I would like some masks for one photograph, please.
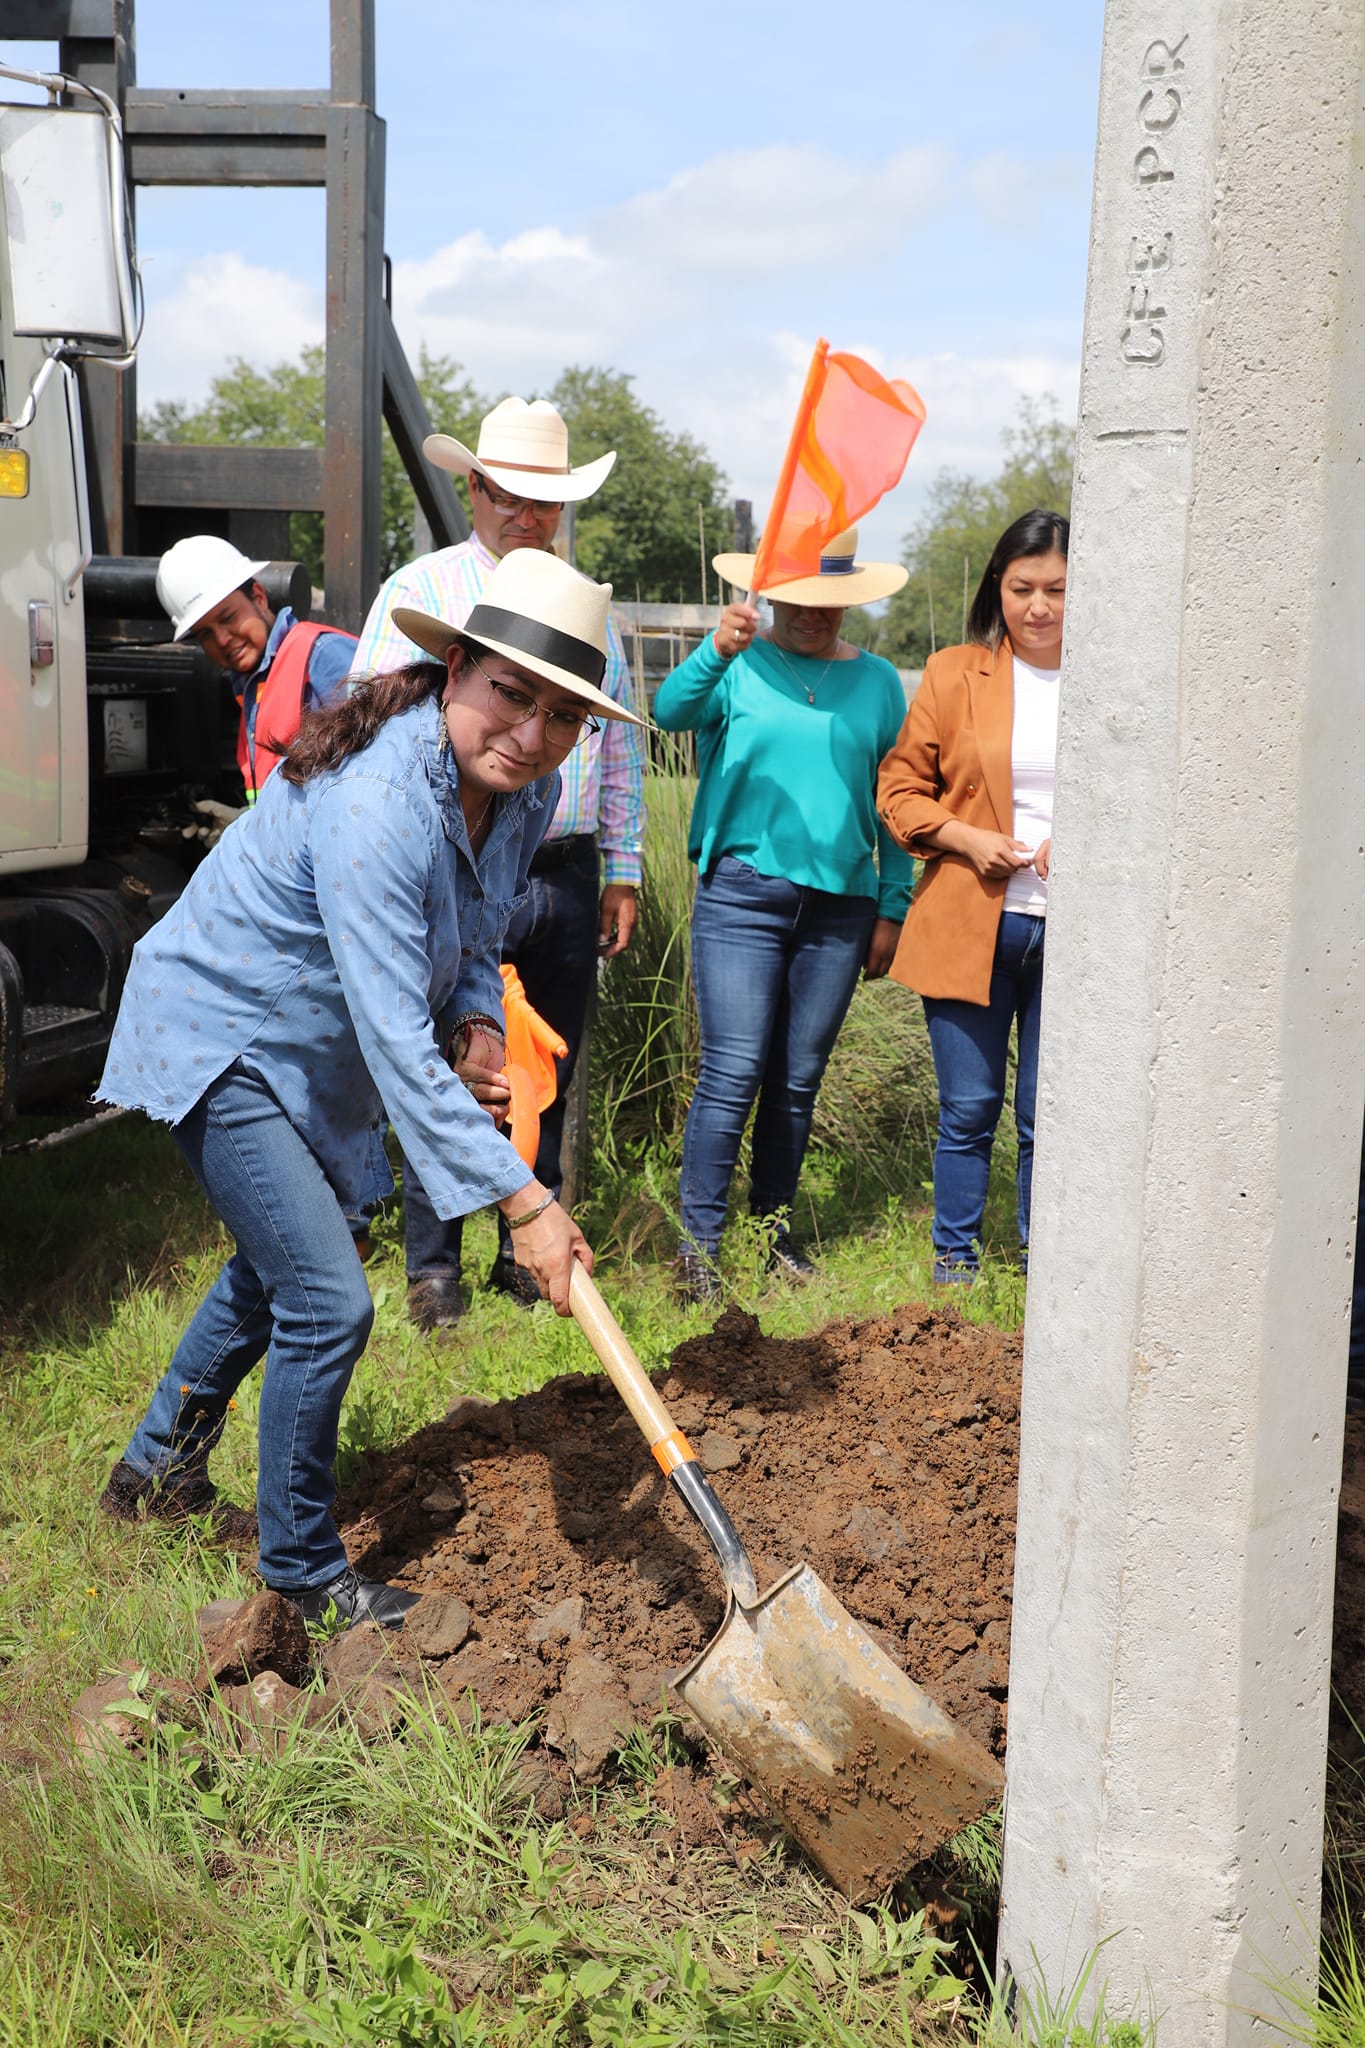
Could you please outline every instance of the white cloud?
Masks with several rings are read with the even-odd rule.
[[[819,147],[774,146],[715,157],[590,219],[576,235],[548,226],[495,245],[482,231],[465,235],[423,259],[394,265],[395,316],[406,340],[455,356],[491,389],[550,382],[565,363],[591,361],[636,367],[689,332],[713,363],[754,326],[762,295],[782,279],[834,303],[851,275],[892,258],[897,247],[944,199],[951,164],[945,151],[923,148],[898,152],[878,166],[853,165]]]
[[[596,232],[603,249],[651,269],[690,273],[702,280],[754,279],[766,273],[822,264],[841,270],[885,257],[945,196],[951,159],[941,148],[919,147],[896,153],[880,166],[855,166],[818,147],[781,144],[718,156],[680,174],[662,188],[637,195],[599,219]]]
[[[144,406],[161,398],[199,399],[206,395],[212,377],[238,355],[260,365],[296,360],[303,347],[324,338],[322,297],[316,287],[280,269],[252,262],[235,252],[206,256],[180,268],[143,252],[143,272],[148,314],[139,359],[139,399]]]
[[[721,155],[568,231],[549,223],[497,242],[480,229],[394,267],[394,309],[400,332],[414,359],[420,345],[455,358],[489,394],[547,388],[568,363],[606,365],[632,373],[638,394],[675,430],[695,434],[763,518],[816,336],[789,325],[792,310],[820,306],[840,322],[830,339],[917,386],[929,416],[900,488],[863,525],[864,550],[894,556],[935,471],[943,465],[989,474],[1001,461],[1000,431],[1016,418],[1020,397],[1052,393],[1068,416],[1075,406],[1079,353],[990,351],[900,355],[877,344],[888,328],[884,289],[902,241],[943,202],[949,179],[987,214],[1062,175],[991,154],[955,168],[940,150],[908,150],[871,167],[852,164],[821,148],[774,147]],[[196,397],[233,353],[263,364],[292,357],[323,333],[321,291],[295,276],[231,255],[204,257],[171,276],[148,264],[150,308],[139,387],[145,403],[163,396]],[[870,318],[861,281],[873,265],[880,309]]]

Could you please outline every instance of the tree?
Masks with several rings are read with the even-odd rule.
[[[704,522],[708,598],[714,598],[715,579],[709,565],[712,554],[730,547],[733,525],[725,475],[691,435],[669,433],[656,414],[633,394],[630,376],[610,370],[576,367],[565,370],[548,395],[566,420],[574,465],[580,465],[615,447],[618,459],[602,489],[575,509],[575,562],[587,575],[610,581],[621,601],[698,601],[701,597],[701,509]]]
[[[934,647],[956,644],[962,639],[966,611],[999,535],[1014,519],[1035,506],[1069,515],[1075,435],[1058,415],[1055,400],[1021,400],[1017,424],[1003,431],[1005,462],[999,474],[989,482],[949,468],[941,469],[930,487],[928,509],[907,536],[901,557],[911,572],[906,586],[892,599],[882,619],[871,621],[871,645],[902,667],[921,667]]]
[[[208,399],[196,409],[175,401],[160,401],[138,424],[143,439],[211,445],[321,446],[324,438],[325,392],[324,349],[317,344],[304,348],[300,360],[260,370],[238,357],[212,382]],[[423,348],[416,378],[434,429],[472,444],[489,403],[452,359],[432,356]],[[386,429],[383,437],[381,469],[381,570],[384,575],[413,557],[416,501],[397,450]],[[290,515],[291,554],[305,564],[316,586],[323,583],[323,517],[318,511]]]
[[[612,582],[621,600],[675,601],[700,597],[700,505],[704,519],[709,595],[715,591],[709,556],[731,544],[732,523],[725,476],[693,437],[669,433],[655,413],[634,397],[629,376],[606,369],[566,369],[548,395],[565,419],[575,466],[615,448],[619,458],[601,491],[574,509],[575,560],[588,575]],[[168,400],[153,406],[139,424],[145,439],[213,445],[320,446],[324,438],[324,350],[315,345],[305,348],[298,362],[258,368],[237,357],[212,383],[208,399],[196,409]],[[482,418],[492,404],[449,357],[432,357],[423,348],[416,378],[434,428],[475,447]],[[415,499],[393,442],[385,431],[382,462],[381,568],[385,575],[413,557]],[[290,515],[290,549],[320,585],[323,577],[323,521],[316,511]],[[468,510],[466,484],[455,480]]]

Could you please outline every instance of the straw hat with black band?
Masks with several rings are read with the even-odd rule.
[[[459,627],[418,610],[397,606],[391,615],[398,628],[427,654],[444,663],[452,645],[499,654],[531,674],[551,682],[580,699],[598,716],[644,725],[648,722],[600,688],[607,661],[607,614],[613,587],[593,582],[546,551],[527,547],[504,556],[498,563],[466,621]]]
[[[477,473],[511,495],[547,503],[578,502],[591,496],[606,479],[616,459],[614,450],[574,470],[569,464],[567,427],[557,409],[546,400],[527,401],[512,395],[496,405],[482,421],[476,453],[450,435],[432,434],[423,441],[423,455],[434,465],[461,476]]]
[[[830,538],[821,553],[819,573],[815,575],[768,585],[755,594],[774,602],[803,606],[838,608],[866,604],[891,596],[907,582],[909,572],[903,565],[857,561],[857,527]],[[757,554],[727,553],[713,557],[713,567],[723,579],[746,592],[754,590],[752,579]]]

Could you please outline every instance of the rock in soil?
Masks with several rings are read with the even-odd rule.
[[[243,1602],[205,1636],[203,1661],[195,1684],[203,1691],[212,1681],[222,1685],[248,1685],[259,1672],[272,1671],[293,1687],[306,1685],[312,1670],[312,1648],[301,1610],[278,1593],[265,1589]]]
[[[470,1609],[458,1596],[437,1593],[424,1596],[406,1615],[402,1631],[402,1645],[425,1658],[440,1659],[454,1654],[468,1637],[472,1621]]]
[[[85,1690],[76,1702],[72,1716],[72,1738],[77,1755],[85,1758],[121,1751],[135,1755],[143,1751],[154,1728],[170,1723],[197,1728],[201,1717],[196,1693],[186,1682],[157,1676],[134,1690],[133,1679],[142,1667],[129,1661],[118,1674]]]
[[[750,1550],[761,1587],[804,1557],[897,1662],[998,1755],[1004,1750],[1005,1708],[1001,1678],[1013,1562],[1020,1338],[965,1323],[951,1307],[912,1305],[873,1319],[835,1322],[809,1339],[766,1338],[754,1317],[729,1309],[710,1333],[679,1346],[661,1390],[695,1444],[712,1446],[716,1487]],[[485,1718],[520,1719],[563,1695],[571,1664],[586,1656],[604,1667],[603,1695],[643,1719],[657,1706],[659,1677],[697,1654],[723,1618],[723,1587],[708,1545],[662,1476],[606,1378],[572,1375],[508,1403],[463,1402],[389,1455],[376,1454],[335,1511],[359,1571],[464,1602],[473,1617],[468,1641],[437,1672],[458,1711],[472,1693]],[[592,1735],[563,1711],[557,1723],[586,1763],[618,1738],[609,1718]],[[466,1509],[459,1526],[435,1526],[421,1504],[440,1487],[458,1491]]]
[[[580,1653],[569,1660],[563,1683],[545,1718],[544,1739],[549,1747],[564,1756],[577,1780],[587,1783],[597,1781],[635,1723],[635,1715],[612,1666],[598,1657]]]
[[[306,1713],[309,1697],[272,1670],[258,1672],[249,1684],[226,1684],[221,1687],[214,1713],[244,1752],[280,1748],[287,1736],[291,1723]]]

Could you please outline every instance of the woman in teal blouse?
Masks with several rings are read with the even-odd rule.
[[[856,562],[856,531],[830,542],[818,574],[771,589],[773,627],[762,632],[757,610],[745,600],[727,604],[716,631],[663,683],[653,709],[661,729],[697,731],[699,782],[688,845],[700,872],[692,919],[692,966],[702,1035],[702,1065],[686,1128],[682,1171],[680,1280],[688,1298],[706,1300],[718,1293],[715,1265],[741,1136],[755,1102],[750,1201],[753,1213],[775,1219],[770,1262],[797,1279],[813,1270],[790,1239],[788,1221],[822,1076],[861,971],[870,980],[888,972],[908,903],[912,864],[878,821],[875,800],[878,765],[899,732],[906,700],[895,668],[840,639],[845,608],[890,595],[906,581],[904,568]],[[722,555],[713,564],[725,580],[747,590],[754,556]]]

